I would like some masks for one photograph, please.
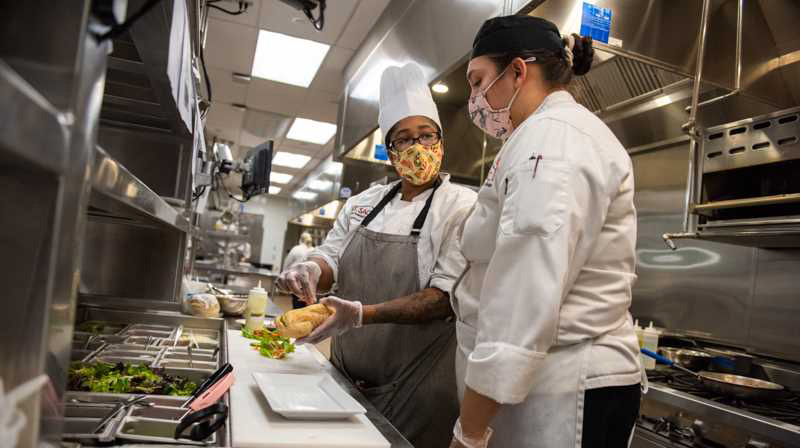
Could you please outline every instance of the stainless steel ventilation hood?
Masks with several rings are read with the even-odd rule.
[[[391,3],[346,70],[346,92],[340,107],[336,157],[341,158],[377,126],[379,77],[384,67],[414,61],[422,66],[430,81],[445,80],[451,91],[445,96],[437,97],[444,123],[447,147],[444,169],[476,183],[500,146],[495,142],[486,142],[466,118],[465,107],[467,91],[464,66],[474,34],[485,19],[496,15],[521,12],[543,17],[555,22],[563,32],[578,30],[583,0],[553,0],[509,3],[501,1],[466,2],[453,0],[407,0]],[[689,141],[680,127],[688,120],[697,55],[703,0],[596,0],[595,4],[613,10],[611,35],[619,45],[596,44],[595,67],[585,76],[577,79],[570,88],[576,99],[603,119],[631,152],[648,151]],[[800,2],[789,0],[742,1],[738,0],[711,0],[710,5],[702,77],[696,121],[699,128],[706,128],[788,108],[800,103],[800,36],[795,29],[800,20]]]

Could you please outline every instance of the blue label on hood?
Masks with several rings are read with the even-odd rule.
[[[386,161],[389,160],[387,150],[385,145],[383,144],[376,144],[375,147],[374,154],[374,158],[378,160]]]
[[[608,43],[611,25],[611,20],[612,12],[610,8],[602,8],[586,2],[583,3],[580,35],[590,37],[597,41]]]

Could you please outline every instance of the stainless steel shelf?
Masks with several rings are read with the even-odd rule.
[[[95,159],[91,174],[92,180],[92,191],[89,207],[89,217],[110,219],[115,220],[121,224],[165,226],[183,232],[189,232],[191,227],[187,219],[100,147],[96,147]]]
[[[65,124],[66,119],[38,92],[0,58],[0,102],[3,106],[3,110],[0,114],[0,153],[7,151],[43,169],[60,174],[66,169],[66,151],[68,134]]]
[[[231,232],[221,231],[208,230],[203,232],[197,236],[213,239],[233,241],[251,241],[251,235],[244,235],[236,233]]]

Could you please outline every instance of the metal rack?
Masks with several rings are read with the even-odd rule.
[[[6,392],[39,375],[47,375],[49,393],[37,394],[19,405],[28,422],[17,446],[25,447],[58,442],[64,430],[63,405],[68,369],[75,314],[79,292],[116,306],[119,297],[137,298],[146,307],[150,300],[175,301],[183,268],[183,254],[191,226],[183,211],[170,206],[162,197],[175,197],[190,205],[195,136],[202,133],[193,80],[186,80],[182,95],[173,95],[167,70],[172,11],[176,4],[184,6],[189,31],[183,47],[195,51],[200,43],[199,3],[193,0],[164,1],[134,24],[129,33],[112,42],[100,40],[95,32],[99,23],[94,14],[98,1],[57,2],[34,0],[15,3],[9,14],[0,15],[0,97],[4,106],[0,112],[0,182],[4,186],[0,210],[1,241],[5,255],[0,262],[0,278],[7,286],[7,299],[0,320],[0,377]],[[171,149],[155,155],[165,161],[158,166],[140,156],[152,147]],[[191,103],[189,120],[182,118],[177,105],[182,100]],[[169,126],[142,126],[147,116],[164,120]],[[145,1],[128,1],[128,15],[138,10]],[[139,60],[123,56],[133,42]],[[141,257],[151,251],[154,258]],[[185,55],[193,61],[194,52]]]
[[[92,191],[88,212],[90,216],[111,218],[144,225],[151,224],[163,225],[182,232],[189,232],[190,224],[186,216],[179,212],[106,152],[98,146],[95,150],[95,160],[92,172]]]

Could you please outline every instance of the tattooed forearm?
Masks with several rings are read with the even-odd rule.
[[[363,324],[391,323],[408,324],[415,324],[444,319],[453,315],[448,294],[436,288],[427,288],[413,294],[388,301],[380,304],[364,306],[363,319]]]

